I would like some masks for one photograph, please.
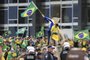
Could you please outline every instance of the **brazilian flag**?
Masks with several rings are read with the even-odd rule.
[[[87,30],[80,30],[82,31],[78,31],[74,32],[74,40],[78,40],[83,39],[88,40],[89,38],[89,31]]]
[[[5,44],[2,48],[3,51],[7,51],[10,47],[6,45]]]
[[[21,45],[22,48],[26,48],[28,44],[28,40],[23,40],[23,41]]]
[[[44,35],[44,26],[42,26],[40,31],[36,33],[36,38],[41,37],[45,36]]]
[[[26,30],[26,28],[25,27],[18,29],[19,30],[15,33],[18,34],[24,34],[24,33]]]
[[[3,45],[3,38],[0,38],[0,45]]]
[[[21,17],[26,17],[30,16],[38,9],[34,3],[33,1],[31,2],[30,3],[30,4],[26,10],[22,13],[21,12]]]
[[[7,60],[11,60],[12,58],[11,52],[9,51],[7,56]]]

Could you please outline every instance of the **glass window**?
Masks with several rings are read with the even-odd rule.
[[[19,0],[19,3],[24,3],[28,2],[28,0]]]
[[[78,4],[74,4],[73,7],[73,13],[74,17],[76,17],[80,14],[77,13],[79,13],[79,9],[77,8],[79,8]]]
[[[44,15],[49,17],[49,9],[45,9],[44,14],[43,12]]]
[[[36,0],[36,2],[45,2],[50,0]]]
[[[28,8],[25,6],[19,6],[19,8]]]
[[[6,7],[0,7],[0,10],[5,9],[9,9]]]
[[[60,17],[60,5],[51,5],[51,13],[52,17]]]
[[[61,0],[64,1],[73,1],[71,0]]]
[[[17,19],[17,7],[9,7],[9,19]]]
[[[63,8],[62,11],[62,22],[64,23],[68,23],[72,22],[72,8]]]
[[[8,3],[8,0],[4,0],[4,3]]]
[[[10,20],[9,23],[12,24],[17,24],[17,20]]]
[[[50,0],[53,1],[61,1],[59,0]]]
[[[0,4],[7,3],[8,3],[8,0],[0,0]]]
[[[75,21],[73,22],[78,22],[78,18],[73,20]]]
[[[8,23],[7,22],[7,10],[0,10],[0,24]]]
[[[9,27],[9,31],[10,30],[12,34],[9,36],[13,37],[11,36],[16,36],[17,28],[18,27]]]
[[[4,0],[0,0],[0,4],[3,4],[4,2]]]
[[[88,8],[88,22],[90,22],[90,8]]]
[[[9,3],[17,3],[17,0],[9,0]]]
[[[4,13],[4,24],[7,24],[8,19],[8,15],[6,14],[8,14],[8,10],[5,10]]]

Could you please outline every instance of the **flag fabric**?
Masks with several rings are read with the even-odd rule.
[[[33,1],[31,2],[30,3],[30,4],[27,8],[22,14],[21,12],[21,17],[25,17],[30,16],[38,9],[34,3]]]
[[[8,51],[6,50],[10,48],[10,47],[6,45],[5,44],[2,48],[3,51]]]
[[[36,38],[44,36],[44,26],[42,26],[40,31],[36,33],[36,37],[38,37]]]
[[[12,59],[12,55],[10,51],[9,51],[7,56],[7,60],[11,60]]]
[[[21,45],[22,48],[26,48],[28,44],[28,40],[23,40],[23,41]]]
[[[3,42],[3,38],[0,38],[0,44],[4,43]]]
[[[11,32],[12,31],[8,30],[4,32],[3,36],[7,36],[11,34]]]
[[[27,28],[22,28],[18,29],[19,30],[15,33],[18,34],[24,34],[24,33],[26,29]]]
[[[88,41],[89,37],[89,31],[87,30],[83,30],[81,31],[76,31],[74,34],[74,39],[76,40],[83,39],[87,39]]]

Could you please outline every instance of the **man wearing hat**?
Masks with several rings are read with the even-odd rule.
[[[52,46],[48,46],[48,51],[45,56],[44,60],[55,60],[55,57],[53,53],[53,49],[56,49]]]
[[[63,36],[59,26],[58,24],[60,19],[56,17],[53,17],[52,20],[54,23],[54,24],[51,29],[51,38],[56,46],[56,43],[57,45],[59,41],[63,38],[65,37]]]

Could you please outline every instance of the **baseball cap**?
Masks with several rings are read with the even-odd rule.
[[[54,46],[48,46],[48,48],[56,49],[55,48]]]
[[[83,47],[82,50],[83,51],[87,51],[87,49]]]

